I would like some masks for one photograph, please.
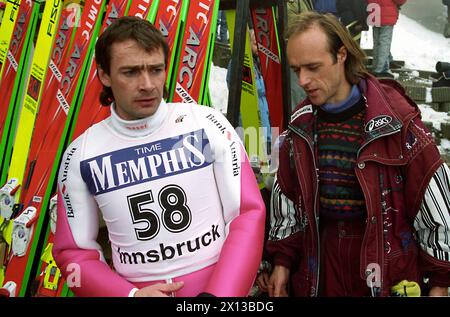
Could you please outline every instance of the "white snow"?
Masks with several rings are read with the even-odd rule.
[[[450,155],[450,141],[447,139],[441,139],[441,143],[438,147],[439,150],[441,154],[445,153],[449,153]]]
[[[438,112],[434,110],[431,106],[423,104],[419,104],[419,109],[420,107],[422,117],[422,121],[431,122],[433,123],[433,127],[438,130],[441,130],[441,123],[444,122],[449,122],[450,120],[450,116],[445,112]]]
[[[435,71],[435,66],[438,61],[443,61],[450,62],[450,39],[446,39],[442,34],[431,31],[412,19],[404,15],[400,14],[399,18],[395,26],[391,48],[391,52],[395,60],[404,60],[407,68],[422,70]],[[362,33],[361,44],[361,48],[372,48],[373,44],[372,35],[372,30]]]

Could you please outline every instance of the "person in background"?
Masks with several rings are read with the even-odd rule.
[[[247,296],[252,285],[261,259],[264,235],[265,207],[244,148],[234,129],[222,114],[214,109],[193,104],[177,104],[164,102],[168,47],[162,34],[148,21],[135,17],[121,17],[114,21],[98,38],[95,51],[99,78],[103,85],[100,101],[105,106],[111,106],[111,116],[90,128],[68,146],[63,157],[58,179],[58,214],[53,256],[64,277],[74,277],[70,273],[77,267],[78,282],[69,285],[76,296],[128,296],[143,297],[166,296]],[[101,248],[96,241],[98,230],[98,209],[106,224],[112,249],[113,269],[106,264]]]
[[[444,27],[444,29],[443,33],[444,37],[449,38],[450,38],[450,0],[442,0],[442,2],[447,8],[447,21]]]
[[[394,28],[399,16],[399,11],[401,6],[406,3],[406,0],[367,0],[369,13],[371,17],[368,22],[372,27],[373,37],[373,60],[371,72],[375,77],[394,78],[394,76],[390,70],[390,64],[393,59],[391,53],[391,46]]]
[[[299,15],[291,24],[288,30],[287,58],[308,96],[293,113],[279,150],[279,163],[272,201],[277,202],[281,212],[275,214],[281,219],[272,222],[266,250],[274,267],[267,286],[270,296],[416,296],[424,293],[433,296],[447,296],[450,283],[450,181],[450,169],[442,159],[432,137],[421,120],[419,108],[406,94],[404,88],[391,79],[379,80],[367,72],[364,65],[365,54],[334,15],[308,12]]]

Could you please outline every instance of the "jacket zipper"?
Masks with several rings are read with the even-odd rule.
[[[316,159],[313,147],[307,138],[303,136],[301,132],[297,129],[295,127],[291,126],[293,132],[304,140],[308,145],[310,149],[313,159],[314,169],[316,177],[316,185],[315,187],[313,213],[314,211],[315,222],[316,226],[315,226],[317,238],[317,257],[316,280],[316,286],[314,290],[311,294],[313,296],[317,296],[319,284],[320,272],[320,246],[319,223],[319,218],[317,215],[317,206],[318,184],[319,180],[318,173],[318,169],[316,163]],[[293,148],[293,142],[291,137],[290,139],[291,151]],[[317,139],[317,135],[315,133],[314,139]],[[296,160],[293,160],[295,165]],[[318,140],[314,140],[315,143]]]
[[[401,132],[401,128],[387,133],[385,133],[371,139],[360,147],[357,152],[357,162],[358,160],[362,149],[375,140],[379,139],[379,138],[387,136],[396,134]],[[380,287],[380,292],[377,292],[376,288],[373,286],[370,287],[371,295],[373,297],[377,297],[381,291],[382,287],[382,284]],[[380,264],[381,271],[380,273],[381,281],[379,282],[383,283],[383,266],[381,262]],[[360,185],[361,187],[361,181],[356,172],[356,174],[357,178]],[[366,272],[366,276],[371,273],[371,271],[366,269],[365,274]],[[367,106],[367,100],[365,96],[364,97],[365,101],[365,102]],[[358,162],[358,164],[366,162],[364,161],[362,162]],[[364,192],[363,190],[364,196],[366,196],[365,190]],[[366,221],[370,221],[369,217]],[[378,220],[381,221],[381,219]]]

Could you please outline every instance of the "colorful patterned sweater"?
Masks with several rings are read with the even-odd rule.
[[[365,103],[361,96],[356,103],[339,113],[331,113],[323,110],[324,107],[319,108],[318,112],[317,133],[317,144],[319,176],[320,215],[322,220],[354,220],[364,218],[366,214],[364,197],[354,171],[357,156],[357,152],[361,145],[363,134],[363,124],[365,113]]]

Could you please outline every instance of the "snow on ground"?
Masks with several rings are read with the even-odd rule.
[[[444,122],[450,122],[450,117],[448,113],[442,112],[438,112],[433,109],[429,105],[419,104],[419,107],[421,111],[422,119],[424,121],[433,123],[433,127],[437,130],[441,130],[441,124]],[[441,144],[438,146],[440,153],[450,153],[450,141],[447,139],[441,139]]]
[[[441,143],[438,147],[441,154],[446,153],[450,153],[450,140],[446,139],[441,139]]]
[[[435,71],[435,66],[438,61],[443,61],[450,62],[450,39],[446,39],[442,34],[431,31],[412,19],[404,15],[400,14],[399,19],[394,27],[394,31],[391,49],[391,52],[395,60],[404,60],[407,68],[422,70]],[[373,44],[372,35],[372,30],[362,33],[361,48],[372,48]]]
[[[447,113],[443,112],[438,112],[433,109],[428,105],[420,104],[419,107],[421,111],[423,121],[431,122],[433,123],[433,127],[438,130],[441,130],[441,123],[450,121],[450,117]]]

